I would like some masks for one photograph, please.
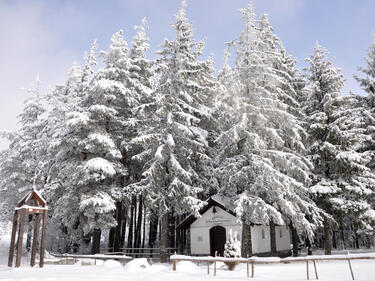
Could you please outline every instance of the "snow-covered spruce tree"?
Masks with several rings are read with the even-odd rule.
[[[359,83],[362,88],[368,95],[364,99],[365,103],[362,109],[368,112],[363,112],[362,116],[366,118],[366,122],[365,126],[369,137],[360,149],[362,151],[366,151],[372,155],[372,161],[368,164],[372,171],[375,171],[375,128],[373,124],[375,123],[375,33],[373,36],[373,44],[368,48],[367,53],[367,57],[365,57],[366,67],[359,67],[359,71],[365,76],[361,77],[358,75],[354,75],[354,77]]]
[[[309,183],[309,162],[304,156],[303,134],[306,134],[292,111],[292,106],[298,110],[296,98],[288,92],[291,87],[285,78],[288,74],[280,66],[282,55],[281,44],[268,25],[266,17],[262,18],[260,25],[256,20],[252,5],[246,9],[242,9],[245,27],[238,39],[234,40],[236,51],[236,64],[233,70],[233,83],[238,83],[237,87],[228,87],[235,92],[229,92],[227,96],[231,97],[232,105],[231,120],[224,120],[220,122],[223,126],[222,133],[218,139],[217,173],[220,177],[222,193],[233,198],[235,202],[237,214],[245,226],[254,223],[269,224],[292,224],[300,235],[306,235],[311,238],[314,230],[321,221],[320,210],[309,198],[309,192],[307,187]],[[275,241],[271,242],[273,252],[276,252]],[[243,255],[248,254],[243,251]]]
[[[360,85],[366,93],[368,93],[373,103],[371,103],[372,107],[374,106],[375,92],[375,32],[373,35],[373,41],[372,45],[368,48],[367,53],[367,57],[365,57],[366,65],[366,67],[361,67],[357,68],[365,75],[365,77],[361,77],[357,75],[354,75],[355,79],[360,83]]]
[[[84,151],[80,142],[87,132],[88,117],[87,108],[83,107],[83,103],[88,91],[94,68],[97,64],[95,54],[97,46],[95,41],[91,48],[84,56],[85,63],[81,66],[73,64],[69,72],[67,80],[65,84],[56,86],[48,96],[48,101],[51,107],[47,120],[45,134],[49,140],[44,163],[44,171],[47,171],[46,195],[50,202],[53,223],[49,225],[49,231],[55,234],[48,243],[53,246],[54,251],[66,252],[84,250],[90,241],[90,235],[85,235],[83,230],[85,218],[80,210],[79,205],[80,196],[78,188],[78,179],[77,168],[81,165],[84,158]]]
[[[198,198],[198,194],[209,186],[207,168],[211,163],[208,153],[208,127],[211,121],[211,112],[209,105],[216,83],[213,75],[212,60],[198,61],[203,49],[203,42],[196,42],[193,37],[192,25],[186,17],[186,4],[184,0],[176,16],[176,22],[172,25],[176,31],[176,37],[174,41],[165,40],[160,51],[156,69],[158,76],[157,84],[153,93],[153,110],[149,110],[148,120],[143,129],[143,135],[136,138],[134,142],[142,145],[145,150],[138,158],[144,157],[148,159],[142,179],[139,183],[134,184],[131,188],[145,189],[147,193],[147,199],[151,207],[157,210],[162,217],[161,240],[161,261],[165,263],[166,257],[168,218],[168,213],[180,214],[190,212],[196,215],[204,203]]]
[[[241,257],[241,243],[238,239],[238,235],[237,232],[233,232],[231,228],[228,234],[228,238],[224,246],[224,257],[229,258],[237,258]],[[226,262],[227,265],[229,270],[234,270],[234,269],[237,264],[236,262]]]
[[[125,213],[119,209],[125,208],[131,200],[130,217],[132,218],[135,207],[138,201],[138,220],[134,230],[132,221],[136,222],[136,218],[130,220],[129,224],[128,247],[140,248],[140,235],[135,232],[140,231],[140,220],[142,216],[143,195],[140,189],[128,187],[127,185],[137,182],[141,178],[142,168],[145,162],[143,158],[132,157],[144,152],[141,146],[131,142],[132,139],[142,134],[142,130],[139,130],[145,122],[143,112],[152,101],[151,96],[153,85],[152,81],[154,73],[152,67],[154,62],[147,58],[146,53],[149,47],[148,38],[146,32],[148,28],[146,19],[144,18],[140,26],[135,26],[136,34],[133,39],[129,52],[130,66],[126,84],[134,99],[132,103],[131,110],[123,113],[127,127],[126,131],[122,133],[121,147],[122,153],[122,159],[121,161],[128,171],[128,177],[121,179],[122,185],[125,185],[124,195],[121,199],[125,202],[120,201],[116,203],[117,209],[117,224],[114,235],[113,249],[119,251],[120,245],[121,214]]]
[[[359,67],[359,71],[361,72],[363,76],[358,75],[354,75],[354,77],[359,83],[362,88],[368,95],[362,98],[358,96],[355,98],[362,100],[359,102],[362,111],[361,120],[365,119],[363,128],[367,129],[366,130],[366,134],[367,138],[362,139],[362,144],[358,150],[362,152],[366,152],[371,157],[371,161],[369,162],[368,167],[372,170],[373,174],[375,170],[375,126],[374,128],[375,120],[375,32],[373,35],[373,42],[367,51],[367,57],[365,57],[366,67]],[[370,201],[374,209],[375,207],[375,199],[370,200]]]
[[[362,229],[371,230],[374,217],[374,212],[366,200],[373,193],[374,177],[366,166],[369,160],[367,155],[356,151],[358,141],[364,133],[358,125],[358,110],[353,110],[351,97],[341,97],[341,91],[344,84],[343,76],[339,69],[335,68],[327,57],[327,51],[317,43],[314,52],[307,61],[310,65],[308,71],[309,88],[307,97],[306,110],[310,143],[309,150],[309,155],[314,165],[314,182],[311,189],[314,194],[316,203],[333,217],[326,216],[324,221],[325,253],[330,255],[332,246],[332,232],[333,222],[332,217],[341,224],[344,217],[348,218],[357,230]]]
[[[18,201],[25,195],[25,193],[31,190],[35,179],[38,189],[44,189],[44,180],[42,170],[42,156],[45,151],[45,140],[42,136],[45,123],[43,115],[45,111],[40,94],[40,81],[38,77],[35,84],[28,91],[29,97],[26,98],[24,107],[22,113],[18,116],[20,128],[14,132],[5,134],[10,142],[9,148],[1,152],[2,160],[0,166],[0,183],[3,188],[2,195],[4,199],[3,203],[1,207],[3,212],[9,216],[13,213],[13,209]],[[26,229],[27,235],[25,250],[30,251],[31,247],[32,232],[31,231],[32,218],[30,215],[27,220]]]
[[[2,160],[0,164],[0,186],[5,189],[2,193],[6,193],[10,196],[3,197],[8,201],[5,205],[12,209],[18,200],[20,200],[24,193],[31,190],[35,177],[37,180],[37,185],[42,189],[44,185],[44,179],[40,178],[41,170],[41,159],[44,152],[45,144],[42,137],[41,137],[45,121],[43,115],[45,111],[40,94],[40,81],[38,77],[35,83],[28,91],[29,96],[25,100],[22,113],[18,116],[20,128],[14,132],[2,132],[2,136],[7,138],[10,143],[8,148],[1,152]]]

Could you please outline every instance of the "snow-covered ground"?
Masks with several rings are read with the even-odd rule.
[[[115,281],[124,280],[135,281],[139,280],[156,281],[174,281],[217,280],[223,281],[228,280],[247,280],[246,265],[238,265],[234,271],[227,270],[225,265],[218,263],[217,275],[213,277],[213,265],[210,266],[210,275],[207,275],[207,264],[198,265],[186,261],[182,261],[177,264],[177,270],[173,272],[171,264],[165,265],[157,264],[149,265],[145,259],[139,259],[129,262],[124,267],[120,262],[109,260],[105,262],[97,262],[96,266],[92,260],[81,260],[74,265],[46,265],[41,269],[38,267],[32,268],[27,265],[27,259],[22,260],[24,265],[20,268],[7,268],[7,261],[9,242],[7,238],[0,240],[0,281],[60,281]],[[281,280],[290,281],[306,280],[306,268],[305,263],[296,263],[292,264],[255,265],[255,281]],[[347,280],[351,280],[350,270],[347,261],[340,261],[338,262],[317,262],[317,267],[319,280],[340,281]],[[352,265],[356,280],[369,281],[375,281],[375,260],[353,260]],[[310,280],[315,280],[314,270],[312,264],[310,266]]]
[[[173,271],[170,265],[153,264],[152,266],[135,267],[131,266],[122,267],[120,263],[113,261],[108,261],[99,265],[83,266],[79,263],[72,265],[46,265],[43,269],[37,268],[23,267],[16,269],[10,269],[3,265],[0,266],[0,280],[44,281],[67,280],[65,281],[87,280],[94,281],[99,280],[113,281],[124,280],[153,280],[174,281],[214,279],[219,280],[246,280],[246,265],[239,265],[234,271],[228,271],[224,266],[219,268],[215,277],[212,268],[209,276],[207,270],[206,264],[198,266],[189,262],[181,262],[177,266],[177,271]],[[255,276],[254,280],[260,281],[273,280],[306,280],[306,269],[303,263],[298,264],[274,265],[259,265],[255,267]],[[347,262],[319,262],[317,266],[319,276],[319,280],[352,280]],[[356,280],[375,280],[375,261],[353,261],[352,264]],[[312,266],[309,279],[315,279]]]

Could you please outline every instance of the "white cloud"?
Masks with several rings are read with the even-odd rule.
[[[16,118],[22,109],[22,104],[26,94],[20,90],[21,87],[28,88],[39,73],[42,83],[42,90],[46,91],[48,85],[52,85],[63,80],[71,63],[82,55],[76,54],[71,50],[63,49],[61,27],[59,27],[57,32],[56,27],[43,24],[43,18],[47,15],[50,17],[58,17],[57,22],[64,22],[63,14],[61,10],[53,14],[54,11],[49,10],[43,4],[29,1],[22,1],[21,3],[4,1],[0,3],[0,82],[0,130],[15,130],[17,121]],[[70,23],[64,23],[63,32],[68,32],[72,27]],[[5,147],[6,142],[0,139],[0,149]],[[68,12],[72,12],[70,6]]]

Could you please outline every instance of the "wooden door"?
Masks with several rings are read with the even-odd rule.
[[[216,250],[218,255],[223,256],[224,252],[224,247],[226,240],[226,231],[224,227],[220,226],[215,226],[210,229],[210,255],[214,257]]]

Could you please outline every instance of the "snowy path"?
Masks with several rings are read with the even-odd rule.
[[[5,281],[58,281],[62,280],[67,281],[83,281],[87,280],[94,281],[109,281],[128,280],[173,281],[218,280],[222,281],[229,280],[247,280],[246,275],[246,265],[240,265],[232,272],[220,267],[217,272],[217,276],[213,276],[212,266],[210,275],[207,275],[207,269],[206,265],[198,266],[189,262],[180,262],[177,267],[177,272],[172,271],[171,265],[166,265],[155,264],[147,268],[134,268],[114,267],[109,267],[105,265],[90,266],[72,265],[46,265],[44,269],[26,267],[15,269],[10,269],[4,265],[0,265],[0,280]],[[306,268],[304,263],[296,264],[258,265],[255,268],[255,279],[249,278],[249,280],[261,281],[272,280],[289,281],[306,280]],[[340,262],[317,262],[319,280],[336,281],[351,280],[350,274],[347,262]],[[375,280],[375,261],[353,261],[352,264],[356,280],[371,281]],[[310,280],[315,280],[314,275],[313,268],[310,268]]]

